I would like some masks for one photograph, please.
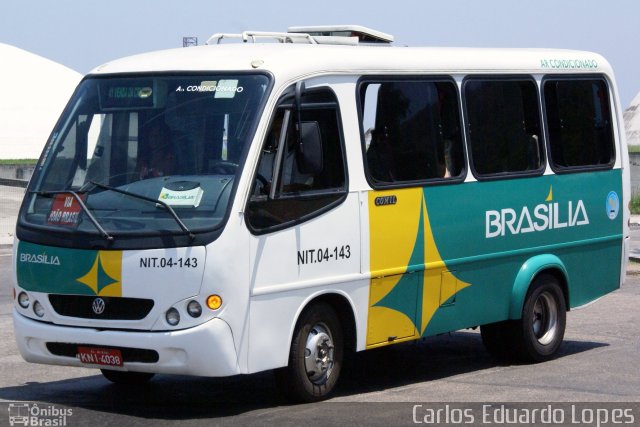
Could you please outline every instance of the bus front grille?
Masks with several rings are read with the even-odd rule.
[[[146,317],[152,309],[154,304],[153,300],[136,298],[107,297],[49,294],[49,300],[56,313],[63,316],[81,318],[111,320],[140,320]]]

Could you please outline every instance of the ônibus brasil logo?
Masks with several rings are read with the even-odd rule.
[[[583,200],[571,201],[564,203],[552,202],[552,188],[545,202],[532,207],[525,206],[516,209],[510,208],[505,208],[498,210],[487,210],[485,215],[486,232],[484,236],[488,239],[508,235],[515,235],[533,232],[539,232],[547,230],[589,225],[589,218]]]

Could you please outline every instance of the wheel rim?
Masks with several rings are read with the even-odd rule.
[[[552,294],[548,292],[543,292],[538,297],[535,302],[533,309],[532,330],[539,343],[543,345],[548,345],[554,340],[557,335],[558,327],[558,309],[556,301]]]
[[[328,327],[322,323],[317,323],[310,330],[306,340],[305,351],[305,365],[306,373],[310,381],[317,385],[324,384],[330,376],[334,365],[334,345],[332,336]]]

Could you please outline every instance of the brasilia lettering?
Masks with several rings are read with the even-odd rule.
[[[509,234],[514,235],[532,232],[539,232],[547,230],[587,225],[589,224],[589,219],[583,201],[579,200],[574,206],[574,201],[569,201],[566,206],[566,210],[562,209],[564,205],[557,203],[540,204],[534,207],[532,211],[528,207],[524,206],[519,213],[514,209],[510,208],[506,208],[499,210],[492,210],[486,211],[485,219],[486,221],[486,230],[485,237],[488,239]]]
[[[57,266],[61,265],[60,261],[58,256],[53,256],[49,257],[48,255],[44,254],[38,254],[20,253],[20,262],[24,262],[28,263],[37,264],[56,265]]]
[[[190,200],[195,199],[196,195],[174,195],[168,194],[164,193],[166,194],[162,194],[160,198],[162,199],[173,200]]]

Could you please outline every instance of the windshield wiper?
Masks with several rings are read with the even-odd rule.
[[[97,220],[92,214],[89,209],[85,204],[82,199],[76,192],[69,190],[63,191],[30,191],[30,193],[35,194],[42,196],[50,196],[58,194],[69,194],[73,196],[78,202],[81,208],[96,228],[105,239],[111,242],[114,240],[114,237],[109,234],[100,224]]]
[[[99,188],[112,191],[135,198],[153,203],[159,205],[163,206],[171,215],[175,220],[180,227],[189,237],[192,241],[195,237],[195,236],[188,228],[183,222],[171,206],[170,206],[165,202],[138,194],[117,188],[103,184],[93,181],[89,181],[89,183]]]

